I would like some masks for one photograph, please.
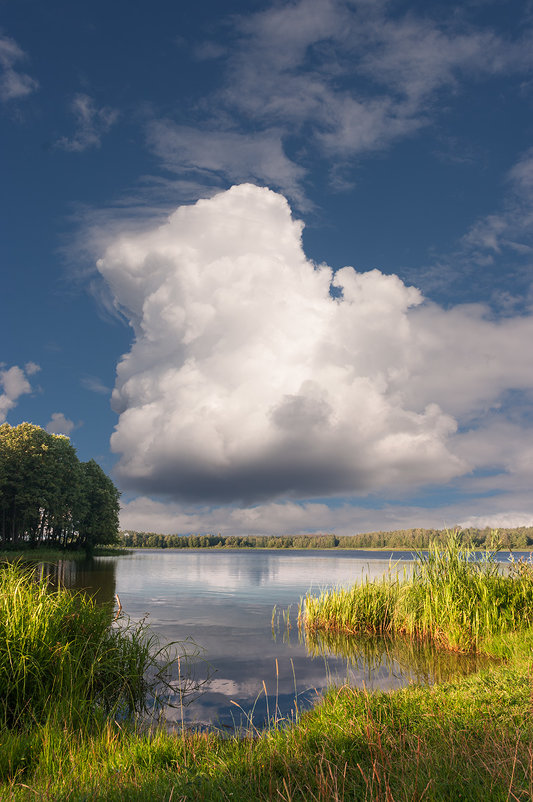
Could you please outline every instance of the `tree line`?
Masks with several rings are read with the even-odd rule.
[[[119,493],[111,480],[94,460],[80,462],[68,437],[48,433],[40,427],[26,422],[14,427],[4,422],[0,427],[0,549],[45,546],[55,548],[83,548],[89,554],[95,545],[119,543]]]
[[[128,547],[141,548],[234,548],[315,549],[410,548],[417,549],[426,548],[432,542],[445,543],[449,535],[449,529],[435,529],[413,528],[390,531],[372,532],[347,536],[338,536],[328,534],[268,536],[262,535],[225,536],[220,534],[165,535],[152,532],[142,532],[127,530],[120,533],[121,544]],[[471,528],[460,529],[456,527],[459,532],[460,540],[466,545],[482,549],[497,546],[517,550],[533,547],[533,527],[504,528],[498,529],[496,533],[489,527],[483,529]]]

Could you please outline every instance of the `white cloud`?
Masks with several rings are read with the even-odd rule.
[[[412,329],[412,350],[403,372],[399,371],[397,388],[410,408],[419,409],[435,400],[448,412],[465,423],[486,413],[489,409],[498,405],[500,399],[507,389],[530,390],[533,386],[533,364],[529,356],[530,346],[533,336],[533,317],[526,315],[495,320],[491,318],[490,310],[480,304],[462,305],[446,310],[428,303],[410,314]]]
[[[301,223],[292,219],[286,199],[270,190],[244,185],[176,211],[164,225],[144,234],[126,234],[109,246],[98,267],[135,332],[135,342],[118,367],[113,402],[120,418],[111,446],[121,457],[117,470],[122,482],[139,491],[167,494],[177,499],[254,501],[281,496],[313,496],[346,493],[366,493],[448,481],[477,467],[466,450],[454,450],[466,428],[475,431],[508,388],[531,390],[533,382],[529,345],[533,338],[532,317],[492,321],[481,306],[458,307],[447,311],[426,302],[416,289],[376,270],[361,274],[347,266],[334,275],[328,266],[317,267],[307,260],[301,246]],[[329,294],[331,285],[342,295],[338,299]],[[455,436],[458,423],[464,428]]]
[[[504,201],[502,209],[477,220],[464,237],[463,244],[478,262],[490,261],[502,252],[525,256],[529,263],[533,249],[533,148],[526,151],[509,172],[507,176],[508,191]]]
[[[483,515],[471,516],[461,521],[459,524],[465,528],[469,527],[484,528],[489,527],[494,529],[512,527],[529,527],[533,526],[533,513],[513,512],[506,512],[504,513],[496,513],[492,515]]]
[[[80,93],[75,96],[72,102],[71,109],[76,121],[76,131],[72,137],[61,137],[56,144],[67,151],[80,152],[92,147],[99,147],[103,136],[107,133],[116,122],[119,115],[118,111],[106,106],[98,108],[90,96]]]
[[[68,436],[76,426],[73,421],[65,417],[64,413],[58,412],[52,414],[51,419],[45,427],[47,432],[54,434],[60,434]]]
[[[377,81],[408,99],[411,104],[421,102],[431,93],[443,86],[457,87],[464,77],[480,78],[484,75],[495,75],[527,70],[533,63],[530,32],[521,39],[509,40],[498,35],[489,29],[481,30],[465,24],[464,20],[453,21],[452,15],[443,23],[409,13],[394,20],[380,16],[371,15],[362,32],[366,40],[361,61],[361,70]]]
[[[433,102],[434,93],[446,87],[456,91],[464,81],[497,74],[528,71],[533,63],[530,32],[526,32],[521,39],[508,40],[487,29],[478,29],[451,15],[445,20],[432,19],[428,13],[418,17],[412,10],[392,16],[388,3],[345,2],[330,0],[300,0],[291,4],[278,5],[241,19],[239,26],[240,37],[229,65],[226,87],[220,96],[222,102],[258,120],[276,121],[293,134],[296,127],[307,123],[316,142],[327,146],[329,152],[354,154],[382,147],[428,123],[438,107]]]
[[[273,3],[258,12],[233,17],[224,29],[226,53],[217,90],[195,107],[190,116],[197,124],[175,125],[167,120],[154,121],[149,127],[149,143],[166,167],[187,176],[191,171],[203,176],[206,185],[221,188],[221,178],[230,183],[253,181],[279,189],[304,209],[304,166],[320,156],[337,161],[332,167],[332,186],[340,187],[338,158],[344,159],[344,174],[360,154],[380,150],[432,123],[447,105],[441,101],[445,91],[448,98],[489,76],[528,73],[533,63],[532,35],[526,23],[521,37],[503,37],[490,28],[467,21],[472,8],[432,16],[430,9],[419,15],[412,8],[393,10],[390,3],[347,0],[297,0],[289,3]],[[206,54],[223,55],[221,49],[203,46]]]
[[[287,195],[305,205],[300,185],[306,171],[290,161],[284,152],[279,131],[269,130],[253,134],[246,134],[228,131],[197,129],[163,120],[151,122],[148,131],[148,140],[153,150],[161,159],[165,167],[173,172],[192,171],[201,176],[204,181],[220,185],[222,181],[237,182],[256,181],[276,186]]]
[[[15,365],[6,370],[4,365],[0,364],[0,387],[3,391],[0,395],[0,423],[4,422],[9,411],[15,407],[18,400],[21,395],[31,393],[32,389],[31,385],[27,377],[33,375],[40,370],[39,366],[32,362],[28,362],[23,369]]]
[[[432,266],[424,269],[404,269],[403,275],[414,281],[423,282],[427,291],[435,293],[446,289],[448,296],[452,285],[456,293],[488,298],[494,310],[500,315],[516,315],[521,311],[528,313],[533,309],[533,287],[531,270],[533,253],[533,147],[525,151],[504,177],[505,192],[499,206],[489,213],[476,219],[461,238],[455,251],[440,255]]]
[[[0,35],[0,101],[7,101],[27,96],[37,89],[39,85],[38,82],[25,73],[19,71],[16,66],[20,62],[26,60],[27,56],[14,40],[4,35]]]
[[[29,376],[33,375],[40,371],[41,369],[39,365],[31,361],[27,363],[26,362],[24,369],[26,374]]]
[[[533,526],[533,516],[530,495],[498,497],[473,501],[471,497],[461,503],[429,508],[414,505],[388,505],[375,509],[345,504],[333,508],[324,503],[310,502],[271,502],[246,508],[226,506],[192,509],[177,503],[163,503],[141,496],[121,505],[120,524],[122,530],[145,531],[170,534],[273,535],[316,533],[334,533],[339,536],[374,531],[387,531],[415,527],[438,528],[452,528],[456,525],[482,527]]]

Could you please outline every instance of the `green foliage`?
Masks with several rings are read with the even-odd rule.
[[[497,651],[501,636],[528,628],[533,618],[533,573],[524,562],[512,565],[510,573],[504,573],[491,552],[487,551],[481,560],[474,560],[473,550],[462,546],[458,534],[452,534],[444,547],[433,543],[426,554],[419,554],[412,576],[401,578],[392,573],[378,581],[367,581],[350,589],[324,591],[319,597],[309,596],[305,599],[304,623],[309,630],[338,630],[353,633],[403,634],[413,637],[432,640],[443,647],[462,652]]]
[[[86,551],[92,550],[96,544],[113,544],[118,543],[119,511],[119,493],[110,479],[93,459],[81,465],[83,480],[83,506],[80,518],[80,542]]]
[[[112,623],[113,613],[109,607],[100,605],[84,593],[74,594],[61,587],[52,591],[45,578],[37,580],[33,571],[18,564],[4,563],[0,568],[0,725],[9,728],[41,724],[50,718],[68,725],[90,722],[101,717],[130,716],[147,708],[161,683],[175,693],[181,690],[166,680],[171,660],[171,649],[158,649],[156,639],[148,633],[143,623],[135,625],[122,621]]]
[[[442,530],[414,528],[387,532],[375,532],[345,536],[337,536],[330,534],[268,536],[259,535],[225,536],[218,534],[166,535],[153,532],[141,532],[130,530],[120,532],[120,541],[122,545],[137,548],[210,548],[329,549],[333,548],[344,549],[386,548],[397,549],[425,549],[432,543],[445,544],[449,534],[448,530]],[[501,548],[521,550],[533,546],[533,527],[518,527],[519,528],[497,530]],[[458,529],[456,533],[464,545],[479,548],[491,547],[494,530],[469,528],[462,530]]]
[[[94,461],[80,463],[68,437],[46,433],[41,427],[26,423],[13,427],[6,423],[0,426],[0,548],[17,548],[24,545],[34,548],[38,545],[64,548],[81,546],[90,552],[95,544],[116,542],[118,538],[118,492],[111,481]]]

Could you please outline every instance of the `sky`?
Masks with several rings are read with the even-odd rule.
[[[198,0],[193,4],[167,0],[73,3],[69,0],[0,0],[0,158],[1,162],[0,419],[14,426],[25,420],[70,438],[81,460],[96,459],[122,492],[121,527],[167,533],[273,534],[323,532],[345,534],[412,527],[533,525],[533,4],[527,0],[465,0],[461,3],[407,0]]]

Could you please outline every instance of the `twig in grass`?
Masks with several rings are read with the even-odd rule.
[[[123,609],[121,603],[118,593],[115,593],[115,598],[117,602],[117,611],[114,618],[114,621],[118,620],[121,615]]]

